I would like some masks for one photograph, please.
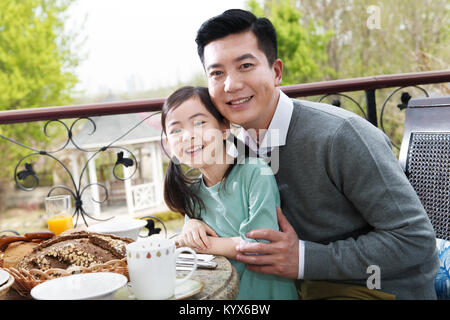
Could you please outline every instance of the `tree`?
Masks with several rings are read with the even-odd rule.
[[[64,18],[63,14],[74,0],[28,0],[18,1],[0,0],[0,106],[2,110],[25,108],[64,104],[70,101],[71,90],[77,81],[74,71],[79,59],[74,53],[70,46],[74,35],[67,35],[64,29]]]
[[[385,0],[374,1],[370,0],[343,0],[339,1],[321,0],[301,0],[296,2],[296,8],[302,12],[308,12],[309,17],[322,21],[325,29],[333,31],[333,35],[328,44],[329,65],[335,70],[337,78],[346,78],[398,73],[415,72],[442,69],[448,68],[450,59],[448,44],[450,33],[450,7],[447,0],[401,0],[397,1]],[[371,25],[371,20],[373,16],[380,24]]]
[[[329,59],[328,65],[335,70],[337,78],[352,78],[388,74],[415,72],[445,69],[450,67],[450,51],[448,45],[450,38],[450,6],[448,0],[379,0],[375,2],[371,0],[343,0],[339,1],[321,0],[301,0],[296,3],[297,9],[308,14],[312,19],[320,19],[325,29],[333,31],[333,35],[328,44],[327,50]],[[403,135],[404,111],[397,110],[396,106],[400,101],[400,96],[403,91],[399,91],[388,103],[384,115],[384,129],[395,145],[399,146]],[[440,95],[449,94],[450,90],[446,84],[425,86],[430,93]],[[379,109],[394,88],[377,90],[377,99]],[[363,105],[365,99],[363,91],[349,94]],[[413,97],[424,96],[422,91],[409,88],[407,90]],[[370,22],[379,22],[374,24]]]
[[[77,80],[75,69],[81,59],[76,52],[79,52],[74,41],[79,35],[65,31],[65,12],[74,0],[24,0],[18,1],[0,0],[0,110],[6,110],[70,104],[72,92]],[[41,147],[45,145],[49,139],[43,135],[42,124],[38,123],[27,123],[14,125],[0,125],[0,134],[30,146]],[[12,176],[15,166],[20,158],[27,154],[26,150],[17,147],[3,139],[0,144],[0,156],[2,160],[2,169],[0,173],[0,178],[8,177],[6,183],[13,184]]]
[[[302,21],[302,13],[295,6],[295,1],[287,0],[271,1],[265,0],[262,8],[256,0],[250,0],[247,4],[249,8],[256,16],[263,17],[267,17],[273,24],[277,32],[278,50],[278,56],[283,62],[283,85],[317,81],[334,74],[334,70],[325,64],[328,60],[326,49],[332,33],[324,30],[319,19],[314,20]]]

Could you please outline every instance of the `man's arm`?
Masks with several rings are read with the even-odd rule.
[[[265,239],[270,241],[270,243],[258,242],[251,242],[241,243],[235,248],[238,252],[236,259],[247,264],[249,269],[255,272],[273,274],[288,278],[297,279],[299,274],[299,263],[303,262],[299,256],[299,239],[294,229],[282,213],[281,209],[277,208],[278,223],[282,231],[278,231],[271,229],[258,229],[250,231],[246,234],[248,238],[259,239]],[[248,253],[261,253],[261,255],[245,255],[246,251]]]
[[[436,248],[434,231],[425,210],[394,155],[388,138],[382,131],[361,118],[349,118],[343,123],[330,141],[327,158],[327,171],[331,180],[341,192],[352,204],[360,216],[372,230],[355,237],[351,236],[327,243],[319,243],[312,241],[305,241],[305,279],[322,279],[337,280],[352,279],[359,280],[367,278],[367,268],[371,265],[377,265],[385,276],[397,276],[402,272],[429,263],[425,268],[432,268]],[[331,214],[323,219],[334,219]]]
[[[367,267],[376,263],[385,274],[395,274],[410,267],[418,265],[432,258],[435,248],[434,232],[427,216],[420,202],[392,154],[387,142],[384,141],[378,129],[365,126],[360,123],[348,122],[344,129],[349,131],[345,136],[355,140],[362,139],[362,143],[350,143],[339,135],[331,149],[329,171],[337,186],[343,187],[343,192],[358,210],[363,218],[373,230],[354,239],[352,237],[324,244],[305,240],[304,279],[364,279],[367,275]],[[243,252],[269,252],[269,257],[237,256],[238,260],[259,266],[249,266],[252,270],[294,277],[294,268],[277,269],[276,263],[287,266],[289,259],[296,260],[289,257],[288,248],[295,245],[293,231],[282,228],[284,235],[268,230],[255,230],[251,236],[262,237],[273,242],[269,245],[260,243],[243,245],[238,249]]]

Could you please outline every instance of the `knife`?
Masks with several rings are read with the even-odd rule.
[[[207,262],[199,261],[197,263],[197,268],[208,269],[214,269],[218,266],[217,262],[211,261]],[[182,259],[184,260],[177,260],[176,263],[177,268],[180,267],[185,267],[189,268],[186,270],[190,270],[193,268],[190,268],[194,265],[194,261],[190,260],[186,260]]]

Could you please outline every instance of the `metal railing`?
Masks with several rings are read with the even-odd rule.
[[[450,82],[450,70],[435,71],[375,76],[300,84],[284,86],[280,89],[290,97],[303,97],[364,90],[367,97],[367,108],[368,120],[377,126],[376,107],[373,94],[377,89],[397,87],[402,87]],[[16,123],[71,118],[89,117],[107,115],[159,111],[166,99],[162,98],[157,99],[147,99],[113,102],[78,105],[11,110],[0,112],[0,124]]]

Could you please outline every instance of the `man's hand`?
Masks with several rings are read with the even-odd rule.
[[[270,229],[257,229],[250,231],[245,235],[249,238],[270,240],[270,243],[255,242],[239,244],[236,248],[238,254],[236,259],[247,264],[248,269],[255,272],[265,273],[277,275],[288,278],[296,279],[298,275],[299,251],[299,240],[295,231],[283,214],[280,208],[277,208],[278,223],[282,231],[278,231]],[[246,255],[243,253],[264,253],[264,255]]]
[[[200,250],[205,250],[210,248],[211,244],[208,238],[208,236],[218,237],[215,231],[208,225],[202,221],[195,219],[189,219],[184,225],[181,234],[177,237],[179,240],[179,244],[183,243],[183,246],[188,246]]]

